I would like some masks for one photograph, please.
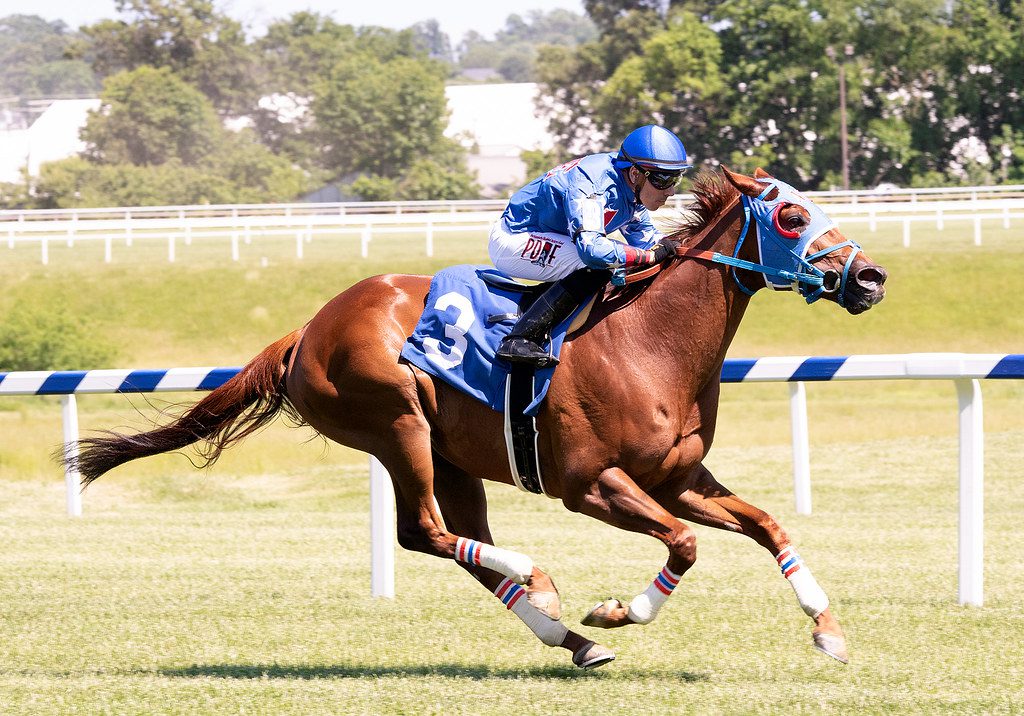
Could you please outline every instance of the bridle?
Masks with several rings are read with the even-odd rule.
[[[822,210],[784,182],[773,178],[762,181],[768,185],[755,199],[741,194],[744,222],[733,254],[729,256],[716,251],[679,248],[676,256],[700,259],[730,266],[735,285],[746,295],[751,296],[756,292],[743,284],[737,271],[741,269],[764,275],[766,285],[776,290],[797,290],[810,305],[824,295],[837,293],[837,302],[845,308],[844,295],[852,263],[862,248],[855,241],[847,240],[806,256],[811,243],[836,225]],[[811,217],[809,224],[800,232],[784,229],[779,222],[779,211],[787,204],[796,204],[805,209]],[[833,270],[822,271],[812,263],[848,245],[851,249],[841,272]],[[755,224],[760,263],[740,259],[739,255],[751,228]],[[650,277],[659,271],[661,265],[628,275],[627,284]],[[778,189],[778,196],[770,201],[765,199],[774,189]]]

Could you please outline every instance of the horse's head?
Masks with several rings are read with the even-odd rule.
[[[752,224],[756,229],[759,260],[766,285],[776,290],[796,290],[810,303],[822,297],[835,301],[853,315],[862,313],[883,299],[885,292],[886,271],[870,259],[856,242],[846,239],[823,210],[786,183],[772,177],[761,169],[756,169],[753,177],[733,172],[723,166],[724,173],[730,183],[740,191],[745,213],[744,229],[737,247],[737,255]]]

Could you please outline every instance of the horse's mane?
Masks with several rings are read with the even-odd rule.
[[[689,214],[676,222],[671,233],[672,237],[683,242],[698,235],[720,214],[726,209],[738,193],[737,189],[718,172],[702,171],[694,179],[691,191],[694,195],[695,201],[685,207]]]

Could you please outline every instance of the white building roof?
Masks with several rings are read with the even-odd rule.
[[[79,138],[79,132],[85,124],[87,112],[100,106],[100,99],[54,100],[28,129],[0,131],[0,182],[22,182],[21,171],[27,166],[30,176],[37,176],[41,163],[65,158],[84,151],[85,145]]]
[[[543,120],[535,114],[534,100],[537,90],[536,83],[450,85],[445,90],[450,112],[449,124],[445,134],[450,137],[459,137],[467,148],[477,143],[480,155],[517,156],[520,150],[549,149],[554,144]],[[470,135],[471,139],[462,139],[462,134]]]

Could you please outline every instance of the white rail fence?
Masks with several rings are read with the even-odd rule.
[[[958,594],[959,604],[983,605],[983,503],[984,465],[983,406],[980,379],[1024,379],[1024,354],[981,354],[937,353],[933,354],[858,355],[843,357],[785,357],[726,360],[722,373],[722,382],[788,382],[790,394],[795,504],[798,514],[811,514],[809,439],[805,382],[852,380],[952,380],[957,388],[959,419],[959,549]],[[0,395],[62,395],[63,442],[71,451],[79,438],[76,394],[211,390],[221,385],[238,372],[239,368],[179,368],[162,370],[37,371],[0,373]],[[375,596],[394,596],[394,498],[389,478],[377,459],[370,457],[371,560],[371,593]],[[82,515],[80,476],[70,469],[65,473],[68,515]]]
[[[229,207],[168,207],[124,209],[95,209],[0,212],[0,238],[12,249],[21,244],[38,242],[41,262],[47,265],[51,246],[57,243],[102,242],[105,262],[112,263],[115,244],[131,247],[135,241],[166,241],[168,262],[175,262],[179,244],[191,245],[195,240],[216,240],[229,242],[231,260],[239,261],[241,244],[251,244],[254,239],[287,237],[294,241],[296,258],[303,258],[305,245],[317,237],[359,236],[361,257],[368,257],[371,240],[378,235],[421,233],[425,241],[425,254],[433,257],[435,232],[475,232],[483,236],[502,210],[504,204],[491,202],[451,202],[447,211],[443,203],[397,204],[387,213],[356,213],[347,205],[252,205]],[[867,223],[870,231],[876,231],[879,223],[901,223],[905,247],[910,245],[912,224],[929,223],[941,231],[949,221],[972,221],[974,243],[981,246],[983,222],[999,222],[1008,230],[1012,220],[1024,219],[1024,186],[1021,191],[985,192],[978,190],[951,198],[948,189],[945,194],[912,194],[912,200],[870,202],[858,195],[828,205],[829,213],[841,223]],[[672,218],[687,200],[678,196],[675,208],[659,212],[659,218]]]

